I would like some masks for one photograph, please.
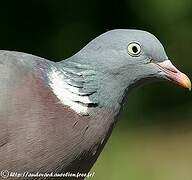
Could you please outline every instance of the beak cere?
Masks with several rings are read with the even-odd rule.
[[[168,79],[169,80],[181,86],[189,89],[190,91],[191,89],[191,82],[189,78],[183,73],[178,70],[171,62],[170,60],[166,60],[160,63],[156,63],[159,67],[165,74],[165,75]]]

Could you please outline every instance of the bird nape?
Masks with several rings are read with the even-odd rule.
[[[168,58],[162,45],[157,38],[148,32],[137,30],[126,30],[120,29],[107,32],[97,37],[76,54],[65,60],[56,63],[39,57],[24,53],[7,51],[0,51],[0,82],[1,86],[0,91],[0,100],[1,104],[0,113],[1,117],[0,122],[1,129],[0,134],[0,169],[20,173],[26,172],[35,173],[64,173],[69,172],[74,174],[81,173],[87,173],[97,159],[111,133],[121,106],[123,100],[130,87],[143,83],[163,79],[171,81],[191,90],[191,83],[188,77],[177,69],[176,69]],[[37,175],[34,179],[49,179],[50,177],[45,177],[41,175]],[[77,179],[74,176],[70,177],[69,176],[64,179]],[[25,179],[30,177],[20,177]]]

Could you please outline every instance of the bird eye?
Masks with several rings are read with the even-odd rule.
[[[141,50],[141,46],[137,43],[133,42],[135,43],[130,43],[128,46],[128,53],[133,56],[138,56],[140,54]]]

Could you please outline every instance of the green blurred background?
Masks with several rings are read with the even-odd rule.
[[[13,0],[11,1],[2,1],[0,5],[0,48],[25,52],[44,57],[51,60],[58,61],[66,58],[78,51],[91,40],[102,33],[112,29],[123,28],[133,28],[146,30],[156,35],[163,44],[169,57],[176,66],[191,77],[192,73],[192,0],[145,0],[141,1],[129,0],[113,0],[109,1],[93,0],[76,1],[72,0],[33,0],[29,1],[23,0]],[[119,180],[192,180],[192,96],[190,92],[167,82],[154,83],[135,90],[129,95],[128,104],[121,115],[110,139],[95,165],[92,169],[95,173],[94,180]]]

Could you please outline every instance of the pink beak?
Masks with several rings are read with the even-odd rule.
[[[189,89],[190,91],[191,89],[191,82],[189,78],[183,73],[178,70],[171,62],[170,60],[165,60],[165,61],[158,63],[156,63],[159,67],[165,74],[168,79],[173,82],[181,86]]]

